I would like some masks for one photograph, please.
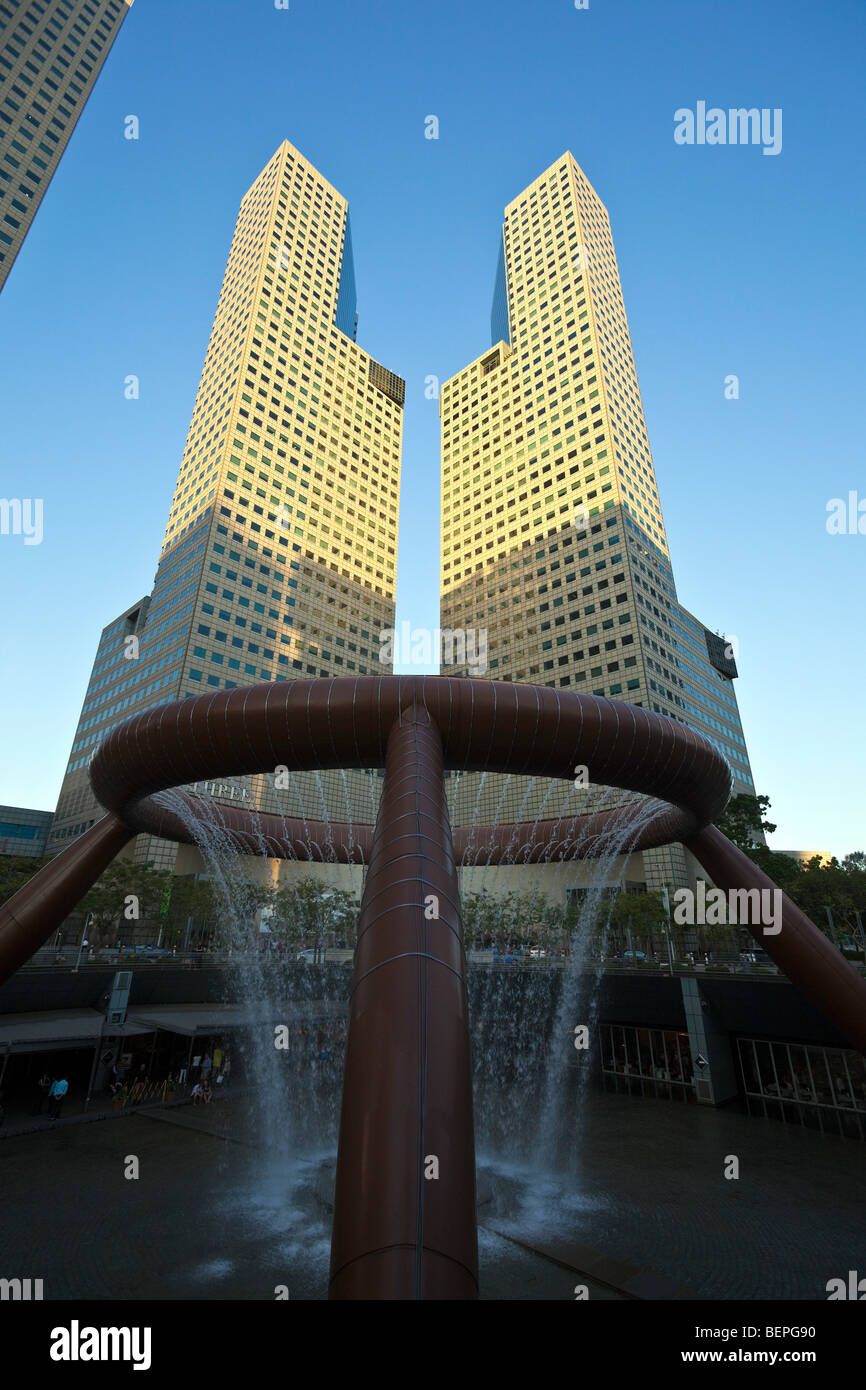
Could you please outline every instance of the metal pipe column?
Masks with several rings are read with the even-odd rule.
[[[477,1243],[472,1086],[465,965],[456,871],[444,786],[441,735],[423,707],[413,706],[403,711],[388,738],[384,784],[360,915],[346,1059],[333,1226],[330,1291],[331,1299],[471,1299],[477,1297]]]
[[[782,911],[781,931],[776,934],[765,934],[760,924],[748,922],[743,923],[793,984],[860,1051],[866,1054],[866,982],[839,950],[746,854],[735,845],[713,824],[684,842],[718,887],[724,890],[739,889],[779,892]]]
[[[38,950],[70,913],[104,870],[135,834],[115,814],[109,813],[41,870],[0,908],[0,985],[6,980]]]

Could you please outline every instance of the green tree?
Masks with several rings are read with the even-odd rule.
[[[481,889],[481,891],[461,895],[461,915],[465,940],[468,948],[485,949],[491,946],[504,947],[508,944],[516,944],[516,938],[522,931],[525,918],[525,910],[521,911],[516,895],[512,893],[500,897]]]
[[[488,949],[492,947],[502,950],[518,947],[540,947],[554,953],[569,951],[571,938],[578,923],[581,911],[580,903],[572,900],[567,903],[551,903],[545,894],[538,893],[522,896],[512,892],[501,896],[482,890],[463,894],[461,898],[461,916],[467,949]]]
[[[620,891],[616,895],[611,906],[609,922],[609,932],[619,948],[627,948],[629,935],[634,949],[643,951],[647,955],[664,954],[664,929],[666,921],[664,902],[660,895],[653,893]]]
[[[782,890],[791,895],[802,871],[800,863],[792,857],[772,850],[763,841],[759,832],[771,835],[778,827],[766,817],[771,805],[770,796],[762,795],[757,797],[742,793],[733,797],[716,823],[719,829],[766,873]]]
[[[25,856],[0,855],[0,904],[4,903],[16,893],[43,867],[51,860],[47,858],[37,858]]]
[[[866,867],[860,867],[859,851],[841,863],[834,858],[825,864],[815,855],[802,870],[790,893],[791,897],[820,928],[829,934],[828,908],[832,914],[836,934],[856,940],[861,926],[866,926]],[[860,927],[856,918],[860,913]]]
[[[834,857],[827,863],[816,855],[805,865],[791,856],[775,852],[758,840],[757,830],[772,833],[777,827],[765,818],[771,804],[768,796],[755,797],[740,794],[733,797],[717,822],[718,827],[754,861],[810,918],[821,930],[830,935],[829,911],[832,915],[835,934],[838,939],[849,939],[862,945],[862,931],[866,926],[866,851],[852,851],[840,862]]]
[[[770,806],[770,799],[767,795],[756,796],[740,793],[731,798],[725,809],[717,819],[716,825],[733,843],[746,852],[763,844],[760,831],[766,834],[772,833],[778,828],[764,817]]]
[[[775,884],[791,897],[795,897],[796,886],[803,873],[803,866],[792,856],[773,851],[767,846],[760,845],[747,852],[749,856],[758,867],[772,879]]]
[[[336,939],[354,943],[359,904],[353,894],[329,885],[311,877],[280,886],[269,901],[273,911],[266,921],[273,938],[283,940],[296,949],[313,948],[321,950]]]
[[[163,944],[181,949],[202,939],[209,939],[217,929],[220,917],[219,905],[213,884],[209,879],[200,878],[195,875],[171,876],[169,885],[170,891],[167,902],[163,901],[164,910],[162,916],[164,929]]]
[[[90,918],[87,930],[89,940],[95,945],[108,944],[133,932],[137,924],[158,924],[163,897],[171,879],[171,874],[155,869],[152,864],[138,864],[128,859],[117,858],[110,864],[81,901],[77,911],[85,921]]]

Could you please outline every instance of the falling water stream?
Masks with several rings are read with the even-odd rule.
[[[523,1229],[535,1229],[540,1219],[572,1223],[580,1211],[580,1149],[586,1099],[597,1048],[596,1031],[602,961],[591,957],[600,932],[603,947],[612,902],[605,891],[616,884],[616,860],[628,854],[640,831],[664,808],[647,799],[595,844],[588,877],[585,860],[577,867],[582,838],[573,817],[563,815],[556,862],[549,862],[543,893],[523,899],[532,914],[553,888],[562,899],[571,876],[584,893],[568,956],[512,966],[471,965],[469,975],[481,1220],[485,1210]],[[250,1152],[249,1183],[235,1198],[247,1202],[252,1219],[282,1223],[293,1240],[306,1228],[320,1256],[327,1246],[328,1198],[337,1140],[343,1049],[333,1038],[347,1007],[351,967],[320,965],[310,968],[279,960],[259,946],[259,894],[232,843],[220,803],[205,794],[195,796],[195,811],[178,792],[163,792],[159,800],[183,820],[200,851],[219,902],[224,949],[229,953],[227,1001],[241,1008],[244,1026],[232,1034],[231,1047],[242,1055],[246,1086],[236,1102]],[[463,893],[474,869],[485,870],[484,849],[471,845]],[[273,855],[254,812],[262,858]],[[589,1048],[575,1048],[576,1027],[587,1028]],[[288,1047],[275,1047],[275,1029],[287,1029]],[[522,852],[513,844],[505,861],[519,867]],[[302,822],[310,860],[317,858],[306,821]],[[324,856],[336,859],[329,827]],[[472,821],[477,823],[483,790],[479,785]],[[536,827],[542,818],[552,783],[534,818]],[[326,798],[319,782],[323,821],[328,822]],[[521,816],[532,790],[531,780],[519,807]],[[506,799],[504,790],[496,809],[495,824]],[[323,1029],[330,1034],[330,1046],[321,1047]],[[344,779],[348,824],[352,809]],[[371,805],[377,788],[370,777]]]
[[[568,887],[579,886],[583,896],[566,957],[496,966],[476,965],[470,969],[470,997],[473,1003],[473,1058],[481,1220],[491,1220],[496,1228],[530,1242],[543,1232],[576,1239],[582,1212],[595,1209],[600,1202],[582,1183],[582,1147],[586,1134],[588,1090],[598,1061],[597,1019],[612,900],[609,890],[618,886],[626,860],[641,831],[664,809],[657,801],[640,800],[628,816],[595,841],[592,861],[578,860],[583,834],[560,835],[559,863],[550,862],[545,892],[566,899]],[[573,824],[571,817],[562,816],[556,831]],[[520,864],[521,852],[512,846],[511,863]],[[534,905],[530,898],[528,906],[531,921]],[[543,802],[535,823],[542,818]]]
[[[227,952],[226,1001],[241,1008],[243,1021],[235,1043],[244,1062],[244,1121],[250,1139],[268,1163],[277,1166],[335,1149],[342,1050],[336,1039],[348,989],[348,967],[301,967],[270,952],[268,935],[260,930],[260,884],[245,871],[224,823],[220,802],[200,796],[194,813],[183,796],[170,791],[161,794],[162,803],[182,818],[202,855],[219,903],[222,949]],[[267,864],[272,851],[262,832],[258,816],[253,812],[261,856]],[[311,860],[314,854],[309,829],[305,826]]]

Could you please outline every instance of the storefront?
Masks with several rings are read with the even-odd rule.
[[[739,1037],[736,1043],[741,1082],[749,1113],[845,1137],[864,1139],[866,1135],[866,1058],[852,1050]]]
[[[620,1093],[693,1103],[696,1098],[691,1049],[687,1033],[670,1029],[650,1028],[604,1023],[599,1028],[601,1046],[602,1072],[605,1088]]]

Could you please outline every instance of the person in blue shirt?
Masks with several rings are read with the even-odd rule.
[[[65,1079],[58,1079],[53,1082],[49,1094],[49,1114],[51,1119],[57,1119],[59,1116],[63,1100],[68,1090],[68,1081]]]

